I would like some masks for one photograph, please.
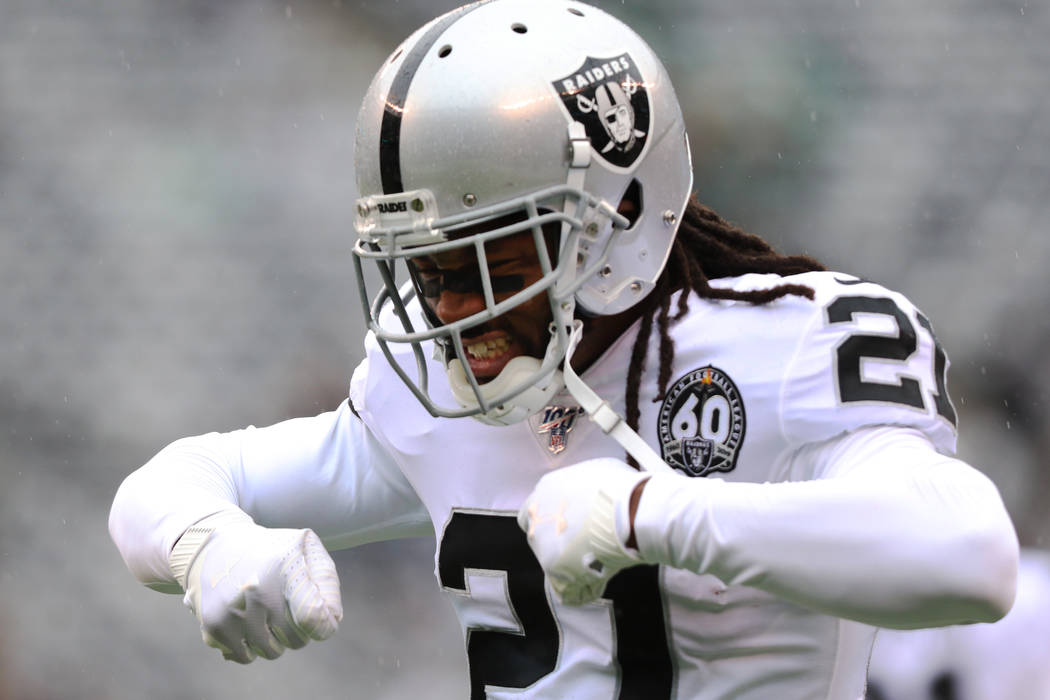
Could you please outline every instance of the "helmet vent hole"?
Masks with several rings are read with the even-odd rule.
[[[568,12],[569,12],[575,15],[582,17],[584,16],[583,12],[575,8],[568,8]]]
[[[399,48],[393,55],[390,60],[390,63],[394,63],[401,55],[403,51],[403,49]]]
[[[528,30],[526,26],[520,23],[516,23],[511,26],[511,29],[515,32],[521,34],[525,34]]]
[[[446,44],[439,49],[438,54],[439,58],[444,58],[448,56],[452,51],[452,46]]]

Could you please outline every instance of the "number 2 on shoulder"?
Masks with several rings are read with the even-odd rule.
[[[900,404],[923,410],[927,409],[926,398],[931,398],[938,414],[955,426],[958,421],[947,391],[947,357],[935,335],[930,321],[916,310],[916,321],[929,335],[933,343],[933,361],[932,374],[935,384],[935,388],[924,387],[920,378],[899,374],[898,383],[887,383],[865,380],[862,369],[864,360],[882,361],[900,364],[908,362],[920,348],[915,326],[906,312],[891,298],[866,296],[841,296],[832,301],[825,309],[828,324],[855,323],[857,314],[871,314],[888,317],[893,320],[896,330],[894,334],[852,333],[836,347],[836,378],[838,394],[841,402],[884,402]]]

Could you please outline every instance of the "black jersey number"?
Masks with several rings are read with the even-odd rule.
[[[454,511],[441,539],[438,560],[438,573],[441,586],[468,594],[466,572],[471,569],[505,572],[508,601],[520,626],[520,631],[474,628],[468,629],[467,642],[471,700],[485,699],[485,686],[525,688],[555,670],[559,656],[560,632],[544,584],[544,574],[514,516]],[[604,596],[611,602],[615,629],[616,657],[620,673],[618,699],[670,698],[673,684],[673,668],[669,651],[656,566],[637,566],[620,572],[609,581]]]
[[[901,404],[924,410],[926,393],[932,398],[938,414],[956,425],[956,414],[947,393],[947,357],[933,331],[932,325],[925,316],[917,312],[916,317],[920,325],[929,333],[934,345],[933,366],[932,371],[936,385],[935,389],[924,391],[918,378],[901,375],[897,384],[865,381],[862,375],[863,360],[867,359],[906,363],[918,349],[918,340],[915,327],[908,315],[890,297],[844,296],[835,299],[826,309],[829,324],[854,322],[855,314],[862,313],[882,315],[893,319],[897,331],[891,335],[854,333],[839,344],[836,350],[838,394],[842,402],[878,401]]]

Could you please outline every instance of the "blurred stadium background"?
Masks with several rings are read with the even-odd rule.
[[[180,435],[269,423],[334,407],[344,396],[362,334],[351,271],[353,130],[357,107],[375,68],[414,27],[459,3],[455,0],[169,1],[1,0],[0,9],[0,332],[0,699],[100,698],[465,697],[465,659],[454,614],[435,590],[431,542],[399,542],[338,553],[347,615],[338,637],[275,661],[237,667],[201,644],[193,620],[176,598],[150,593],[128,575],[105,529],[110,500],[121,478]],[[953,363],[950,385],[963,425],[960,455],[985,469],[1001,487],[1026,546],[1048,548],[1050,333],[1050,237],[1050,118],[1050,13],[1046,4],[1012,0],[726,2],[617,0],[595,3],[639,28],[669,66],[690,123],[698,193],[706,203],[785,250],[814,254],[832,266],[903,290],[932,318]]]

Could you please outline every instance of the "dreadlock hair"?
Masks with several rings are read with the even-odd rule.
[[[775,273],[783,276],[826,269],[820,262],[806,255],[786,256],[778,253],[764,240],[737,227],[697,200],[695,194],[689,199],[665,268],[652,291],[640,304],[641,325],[632,349],[626,387],[626,421],[637,432],[639,419],[639,388],[654,323],[659,329],[659,363],[656,401],[664,400],[675,354],[673,341],[669,333],[671,323],[683,317],[688,310],[689,291],[704,299],[736,300],[761,305],[789,295],[795,295],[813,299],[815,293],[809,286],[787,283],[766,289],[743,291],[711,287],[708,280],[751,273]],[[684,291],[678,298],[676,314],[671,317],[671,296],[680,289]],[[628,454],[627,462],[638,468],[636,460]]]

